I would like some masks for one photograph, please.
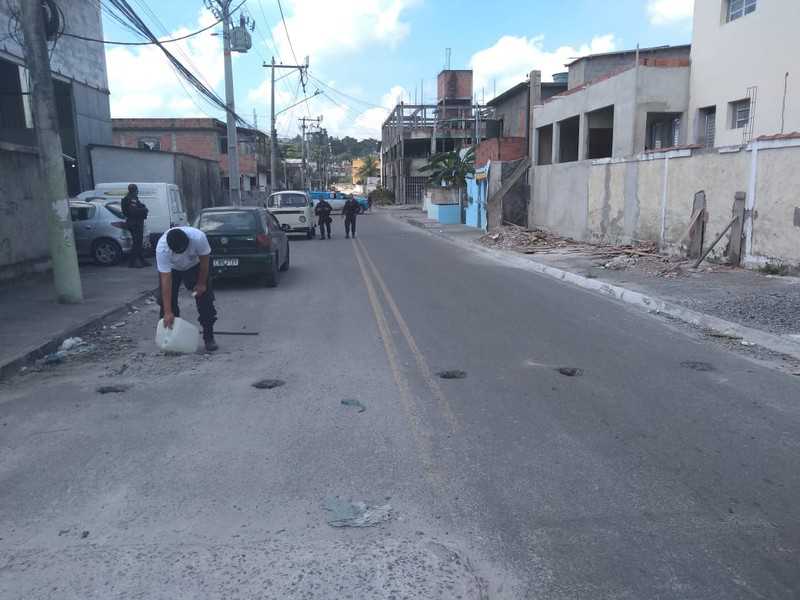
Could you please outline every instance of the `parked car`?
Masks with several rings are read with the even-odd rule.
[[[90,256],[98,265],[109,266],[119,263],[123,256],[132,249],[132,236],[126,228],[126,224],[119,203],[109,202],[104,203],[70,200],[69,205],[78,256]]]
[[[214,277],[233,278],[253,278],[272,288],[278,284],[279,272],[288,270],[290,263],[290,252],[288,235],[276,218],[265,209],[257,207],[217,207],[202,210],[197,220],[197,227],[205,233],[211,247],[211,270]]]
[[[309,239],[314,237],[316,230],[313,204],[308,193],[301,191],[280,191],[270,195],[267,201],[266,207],[277,219],[284,230],[290,233],[305,233]]]
[[[145,226],[145,235],[151,245],[154,249],[162,234],[172,227],[188,225],[187,216],[180,189],[177,185],[165,183],[144,183],[130,182],[137,185],[139,192],[139,198],[147,207],[149,211]],[[77,198],[84,200],[104,202],[110,200],[119,202],[127,194],[129,182],[100,183],[96,185],[95,189],[80,193]]]

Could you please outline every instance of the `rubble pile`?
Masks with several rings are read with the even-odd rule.
[[[559,236],[541,229],[528,229],[517,225],[507,224],[482,236],[478,241],[484,246],[513,251],[525,254],[546,253],[557,253],[582,254],[598,260],[600,267],[610,270],[624,270],[636,268],[658,277],[675,277],[682,274],[685,261],[659,254],[656,243],[649,241],[638,242],[634,244],[616,245],[582,242]]]

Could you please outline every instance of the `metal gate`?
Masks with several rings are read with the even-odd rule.
[[[405,196],[405,204],[422,204],[423,202],[426,179],[425,177],[406,177]]]

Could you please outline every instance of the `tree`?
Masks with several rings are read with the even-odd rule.
[[[358,168],[356,174],[358,179],[365,183],[369,177],[378,177],[380,166],[377,158],[373,155],[368,155],[362,159],[362,163]]]
[[[456,188],[461,190],[466,188],[466,178],[475,172],[475,149],[471,147],[456,151],[439,153],[431,157],[429,164],[421,168],[421,172],[429,173],[428,178],[430,183]]]

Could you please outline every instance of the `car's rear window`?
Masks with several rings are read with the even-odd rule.
[[[257,216],[255,212],[251,211],[235,211],[217,211],[202,213],[198,225],[202,231],[212,233],[250,233],[259,230]]]
[[[307,201],[305,195],[301,194],[280,194],[280,207],[302,207],[306,206]]]

